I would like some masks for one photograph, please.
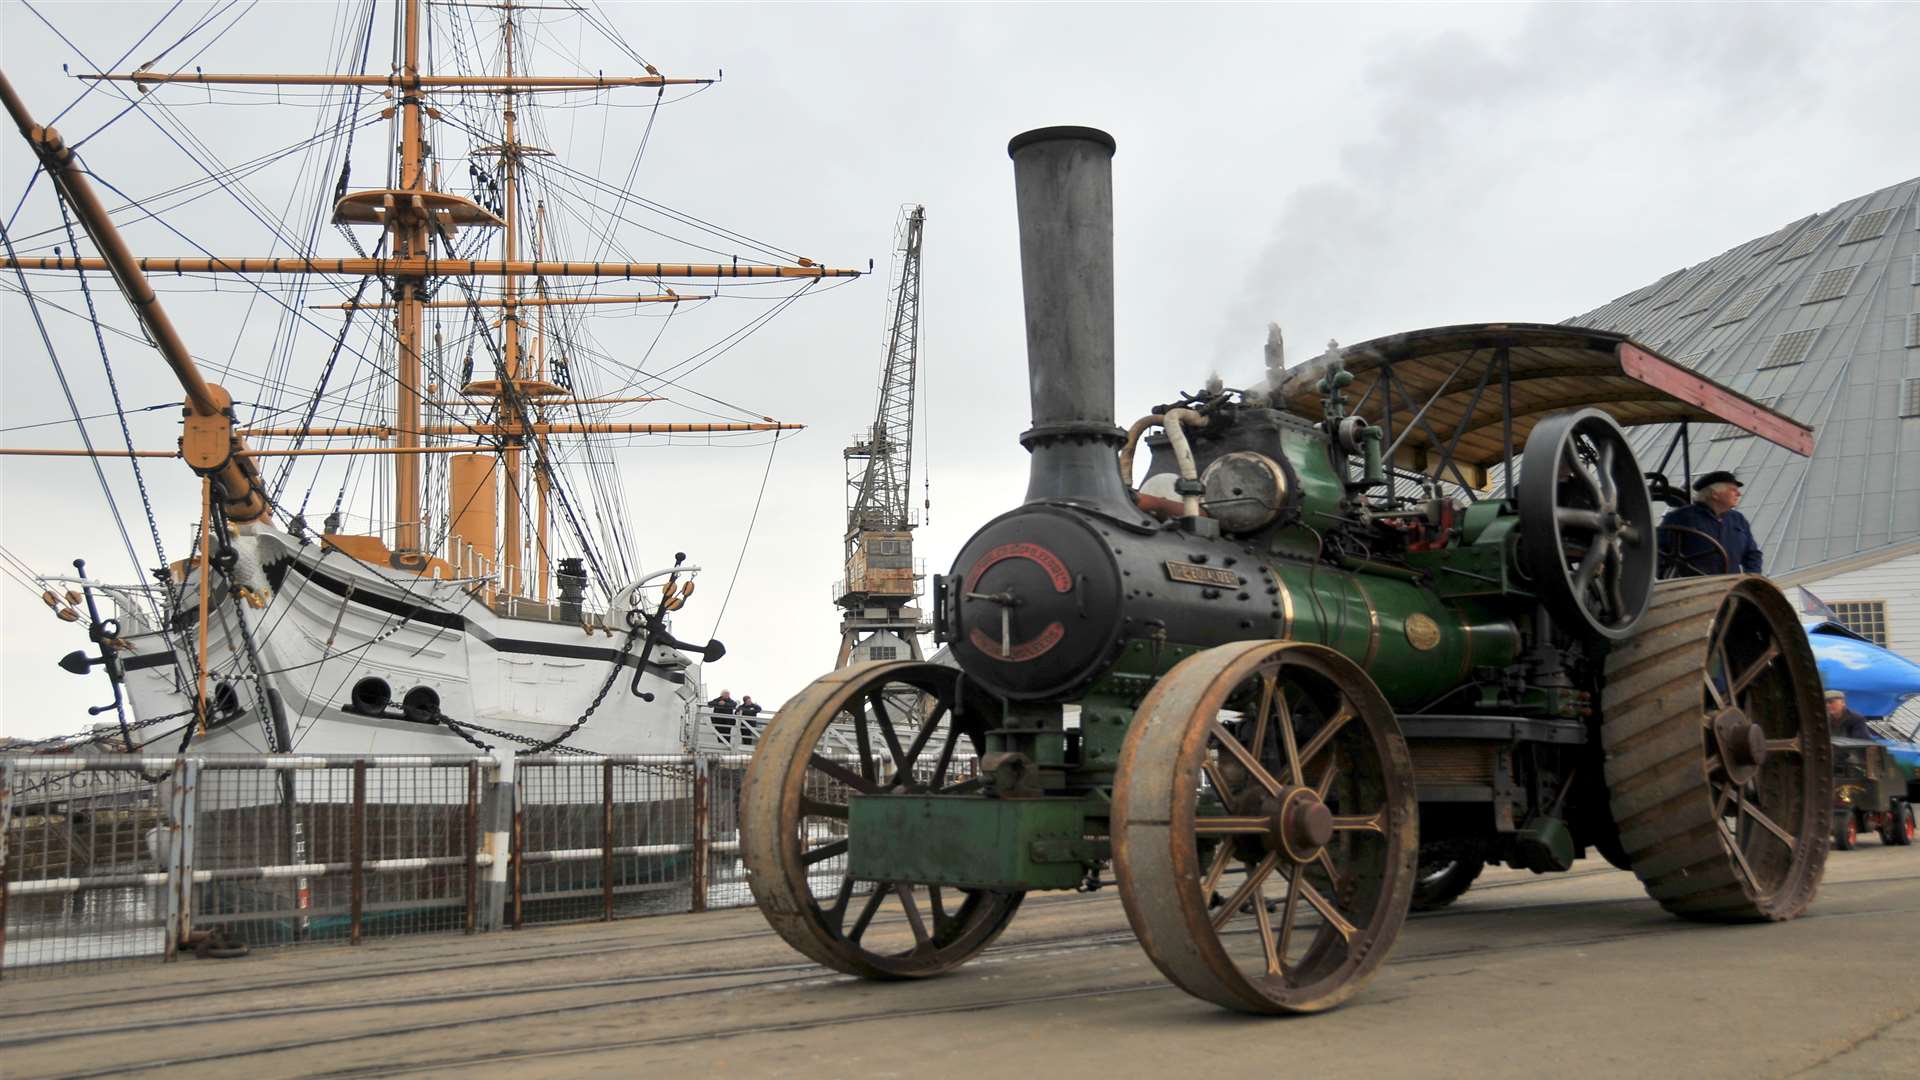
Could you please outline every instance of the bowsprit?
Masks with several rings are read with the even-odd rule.
[[[1256,1014],[1322,1011],[1353,996],[1384,960],[1410,908],[1459,896],[1486,862],[1558,872],[1592,851],[1637,874],[1660,905],[1687,918],[1725,920],[1791,919],[1809,904],[1827,855],[1832,764],[1813,659],[1790,606],[1762,577],[1660,579],[1652,487],[1622,428],[1657,423],[1726,422],[1805,452],[1811,431],[1615,334],[1561,326],[1491,324],[1416,331],[1329,352],[1243,391],[1211,383],[1119,428],[1113,410],[1112,138],[1091,128],[1048,128],[1013,139],[1032,401],[1026,500],[978,530],[934,587],[933,622],[957,665],[876,662],[830,673],[783,706],[750,767],[742,794],[744,857],[766,918],[799,951],[841,971],[878,979],[927,976],[954,968],[994,940],[1030,890],[1098,887],[1108,862],[1144,950],[1184,990]]]

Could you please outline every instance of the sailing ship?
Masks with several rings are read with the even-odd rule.
[[[178,459],[201,479],[191,556],[154,568],[152,582],[111,584],[86,574],[42,576],[43,598],[63,618],[88,626],[95,647],[61,661],[71,671],[108,670],[127,749],[352,754],[448,754],[562,749],[609,753],[680,753],[693,743],[705,695],[700,670],[725,648],[676,638],[672,618],[691,596],[697,562],[639,568],[611,449],[642,435],[775,439],[801,425],[761,416],[657,422],[631,418],[672,390],[671,366],[617,355],[593,343],[590,318],[603,312],[683,311],[743,285],[784,289],[774,310],[825,280],[857,276],[708,225],[569,166],[542,139],[541,106],[649,90],[658,101],[717,79],[664,75],[621,42],[636,71],[531,75],[528,22],[572,10],[611,35],[606,18],[567,4],[397,2],[390,71],[368,70],[383,11],[371,1],[351,10],[366,44],[334,73],[217,73],[192,65],[80,76],[149,93],[324,93],[348,148],[318,161],[338,164],[337,179],[314,200],[313,242],[293,256],[137,256],[128,249],[72,147],[33,117],[1,75],[6,107],[45,169],[61,208],[83,226],[97,253],[8,247],[0,264],[31,304],[35,275],[109,273],[178,380],[185,399],[179,449],[0,450],[114,457]],[[205,374],[147,278],[159,274],[243,279],[274,299],[284,325],[337,320],[318,357],[273,356],[274,383],[295,386],[309,370],[312,388],[247,410]],[[563,258],[557,219],[613,229],[639,206],[752,255],[702,263]],[[372,128],[391,134],[383,178],[372,187],[352,184],[352,132]],[[491,58],[485,69],[436,70],[423,56],[431,20],[440,20],[440,57]],[[590,214],[559,212],[582,194],[605,196]],[[492,48],[473,29],[476,10],[492,19]],[[161,516],[154,539],[190,524]],[[339,293],[323,305],[308,302],[315,287]],[[361,360],[348,377],[342,353]]]

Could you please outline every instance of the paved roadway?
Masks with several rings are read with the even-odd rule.
[[[1646,900],[1632,877],[1595,863],[1552,877],[1491,870],[1462,902],[1409,923],[1386,966],[1360,997],[1330,1015],[1280,1019],[1237,1017],[1167,986],[1132,940],[1115,893],[1035,898],[993,949],[949,977],[910,985],[865,984],[798,961],[750,910],[463,937],[417,939],[0,982],[0,1078],[150,1075],[199,1078],[443,1074],[470,1077],[682,1076],[1073,1077],[1181,1076],[1442,1077],[1912,1077],[1920,1074],[1920,848],[1888,849],[1870,839],[1854,852],[1835,854],[1811,914],[1787,925],[1718,927],[1680,923]]]

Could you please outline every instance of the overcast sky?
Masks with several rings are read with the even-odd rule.
[[[1283,325],[1293,357],[1391,332],[1474,320],[1559,321],[1813,211],[1917,174],[1912,43],[1920,38],[1920,5],[1780,6],[634,5],[605,5],[627,41],[666,74],[726,74],[720,86],[661,110],[634,186],[655,200],[832,265],[882,267],[880,275],[810,297],[690,380],[685,389],[810,426],[769,456],[766,445],[621,450],[642,556],[651,569],[680,549],[710,569],[678,629],[704,637],[738,566],[736,591],[717,632],[731,654],[708,672],[709,685],[776,703],[831,665],[838,634],[828,587],[841,574],[842,446],[872,419],[894,218],[902,202],[927,205],[922,343],[932,506],[918,543],[931,571],[942,571],[972,529],[1024,492],[1027,404],[1008,137],[1030,127],[1066,123],[1102,127],[1117,136],[1118,408],[1122,422],[1219,372],[1232,384],[1257,378],[1267,322]],[[0,458],[0,546],[45,571],[83,555],[116,581],[132,574],[85,462]],[[85,641],[14,582],[0,582],[0,735],[44,735],[86,727],[83,706],[109,700],[104,678],[75,679],[52,662]],[[0,293],[0,445],[75,445],[72,426],[19,430],[67,414],[25,304]],[[210,71],[321,70],[335,21],[332,5],[260,3],[193,62]],[[88,62],[18,1],[0,5],[0,64],[42,123],[76,99]],[[284,145],[312,127],[313,111],[217,105],[181,86],[160,94],[229,163]],[[92,170],[130,195],[152,195],[194,174],[159,126],[132,113],[83,148]],[[36,2],[38,11],[97,64],[125,54],[166,7]],[[575,166],[623,174],[648,113],[631,109],[570,114],[551,131]],[[263,343],[232,330],[239,296],[168,295],[194,351],[244,362]],[[180,212],[183,231],[222,254],[261,254],[263,230],[210,198]],[[86,324],[56,313],[52,329],[84,412],[104,411],[107,394]],[[171,558],[186,549],[196,486],[177,461],[147,466]],[[110,341],[124,399],[139,406],[178,398],[152,351]],[[630,71],[633,63],[592,33],[567,28],[552,40],[594,70]],[[10,129],[0,143],[0,213],[13,213],[33,165]],[[103,92],[83,100],[59,125],[77,136],[97,129],[125,105]],[[152,549],[124,463],[108,463],[138,545]],[[170,447],[178,422],[162,410],[136,420],[137,444]],[[131,229],[136,250],[157,255],[193,252],[151,226]],[[43,185],[30,192],[19,230],[59,223]],[[261,177],[266,204],[294,180]],[[184,4],[168,27],[218,8]],[[632,320],[636,354],[656,324]],[[100,304],[124,327],[124,304],[105,294]],[[119,429],[103,420],[90,430],[111,446]],[[761,476],[771,477],[749,538]]]

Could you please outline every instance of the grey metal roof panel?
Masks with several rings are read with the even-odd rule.
[[[1920,340],[1920,177],[1897,183],[1793,222],[1567,321],[1571,324],[1629,334],[1718,382],[1816,427],[1815,454],[1802,459],[1760,438],[1718,438],[1721,425],[1699,425],[1692,431],[1690,453],[1695,471],[1733,468],[1747,484],[1743,503],[1774,575],[1920,539]],[[1638,451],[1650,467],[1658,463],[1673,435],[1672,428],[1648,427],[1631,433]],[[1724,281],[1741,284],[1722,288],[1703,307],[1701,297]]]

